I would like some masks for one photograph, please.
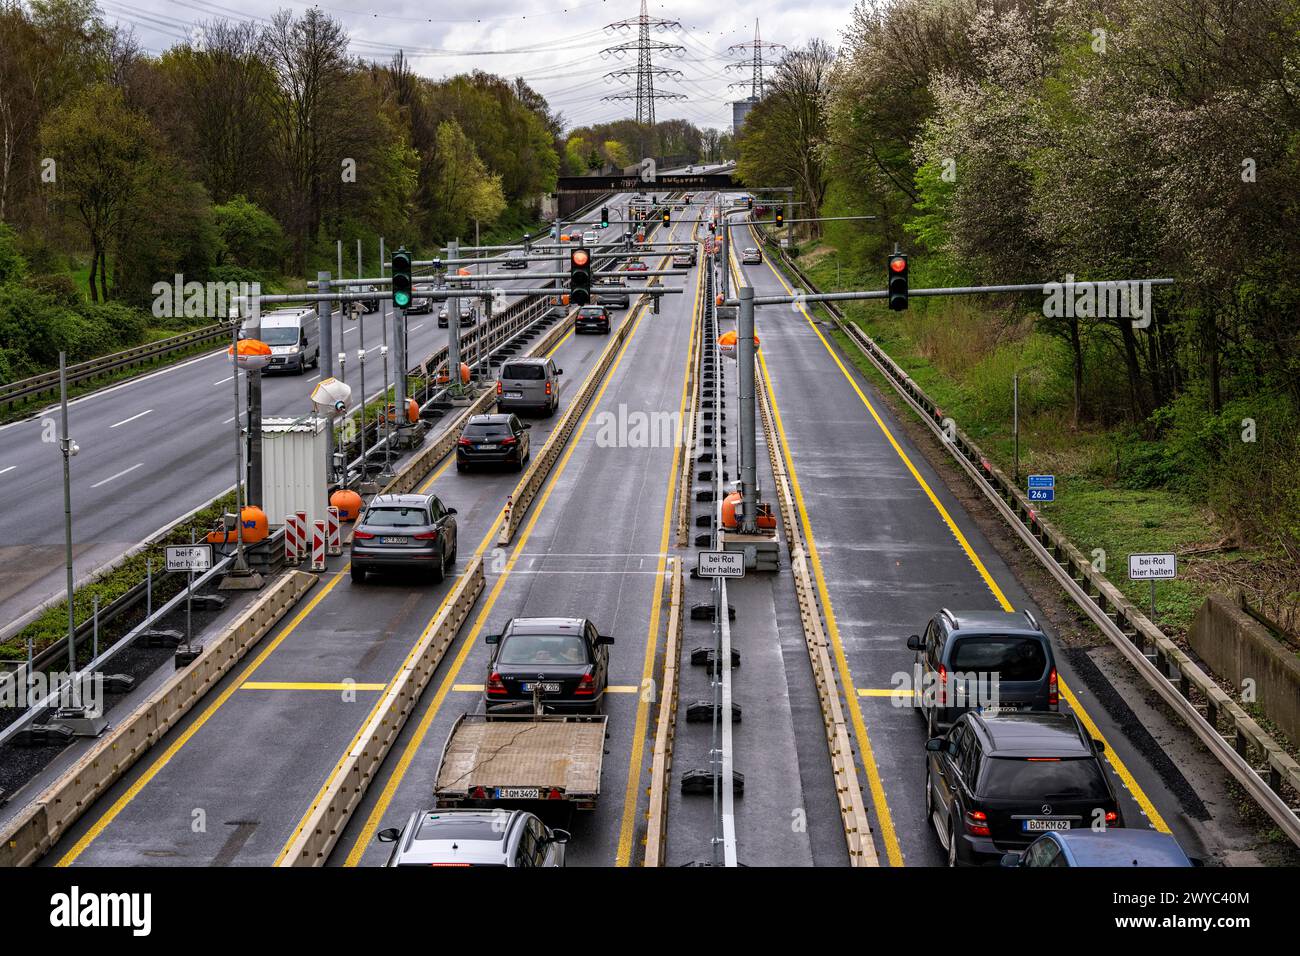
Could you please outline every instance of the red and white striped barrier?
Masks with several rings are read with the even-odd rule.
[[[297,514],[288,514],[285,519],[284,527],[285,533],[284,539],[285,551],[284,555],[286,563],[292,565],[298,564],[300,559],[302,533],[298,523]]]
[[[318,519],[313,522],[311,546],[311,568],[312,572],[324,571],[326,567],[326,556],[328,532],[328,521]]]
[[[296,518],[298,530],[298,561],[306,561],[310,559],[311,539],[311,525],[308,519],[308,515],[305,510],[301,510],[296,513]]]
[[[338,507],[329,506],[327,510],[328,518],[328,533],[327,546],[329,555],[336,556],[342,554],[341,543],[340,514]]]

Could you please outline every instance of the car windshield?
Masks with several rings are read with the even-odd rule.
[[[369,509],[363,523],[370,526],[385,527],[418,527],[428,523],[427,513],[422,508],[412,507],[382,507]]]
[[[297,344],[299,340],[299,329],[295,326],[276,326],[268,327],[264,326],[259,334],[260,340],[270,346],[280,346]]]
[[[1001,681],[1034,681],[1043,677],[1047,664],[1043,643],[1034,637],[1001,636],[981,636],[961,639],[953,646],[951,668],[958,672],[979,672],[996,674]]]
[[[531,364],[515,364],[503,366],[501,375],[502,379],[519,380],[541,380],[545,378],[545,372],[542,365]]]
[[[585,641],[580,635],[517,634],[507,638],[501,647],[497,663],[505,665],[579,665],[588,663]]]
[[[1109,799],[1109,793],[1096,759],[1091,757],[1056,759],[995,758],[985,760],[977,790],[982,797],[1003,799],[1012,798],[1031,803],[1067,799]]]

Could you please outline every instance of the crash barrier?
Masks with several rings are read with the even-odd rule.
[[[510,543],[518,526],[531,503],[549,475],[581,417],[597,391],[620,348],[635,324],[636,315],[630,313],[625,321],[612,334],[609,342],[601,357],[576,394],[571,399],[559,422],[552,431],[542,452],[535,457],[511,495],[503,513],[502,525],[497,544],[502,547]]]
[[[822,619],[785,467],[780,437],[775,429],[765,381],[761,368],[755,368],[756,391],[788,548],[804,635],[817,688],[850,864],[859,867],[880,866],[871,833],[870,823],[855,763],[853,742]]]
[[[329,555],[336,556],[341,555],[341,536],[340,513],[338,508],[332,505],[327,508],[328,534],[327,546]]]
[[[1212,754],[1295,844],[1300,845],[1300,820],[1292,804],[1300,795],[1300,765],[1227,693],[1105,577],[1079,549],[1039,513],[1018,486],[995,465],[975,442],[856,324],[848,321],[834,303],[819,303],[839,329],[872,364],[919,417],[1049,573]],[[812,295],[817,287],[778,246],[756,233],[775,250],[786,267]]]
[[[446,652],[451,647],[485,585],[481,556],[475,556],[446,598],[440,610],[385,691],[383,699],[337,766],[278,861],[276,866],[323,866],[374,778]]]
[[[683,607],[683,575],[681,557],[670,557],[669,611],[667,619],[664,667],[652,756],[645,858],[644,866],[659,867],[666,865],[666,841],[668,801],[678,698],[678,667],[684,628]]]
[[[66,376],[69,385],[80,384],[117,371],[146,363],[167,355],[192,348],[198,344],[228,340],[231,335],[229,324],[215,324],[72,365],[67,367]],[[13,405],[46,394],[54,395],[59,389],[59,374],[57,370],[40,374],[0,386],[0,413]]]
[[[258,643],[316,582],[316,576],[292,570],[273,583],[257,600],[208,643],[189,666],[175,674],[104,736],[75,765],[57,779],[18,816],[0,836],[0,866],[24,866],[33,864],[139,759],[153,746]]]
[[[301,532],[298,526],[296,513],[286,515],[284,525],[284,558],[287,565],[297,565],[300,560],[301,549],[300,544],[300,536]]]
[[[682,440],[683,455],[678,477],[677,523],[676,542],[677,547],[687,547],[690,543],[691,506],[693,495],[694,444],[699,412],[702,352],[699,346],[699,336],[692,335],[688,359],[689,377],[687,388],[688,400],[686,420],[683,427]],[[699,266],[705,271],[704,281],[700,282],[700,292],[695,305],[695,314],[700,314],[701,303],[706,300],[711,302],[712,292],[712,266],[707,260]]]
[[[442,459],[453,452],[464,424],[474,415],[486,413],[495,405],[496,394],[490,389],[481,394],[452,421],[437,440],[421,449],[407,461],[392,480],[381,491],[385,494],[402,494],[411,492]],[[524,354],[543,356],[557,345],[572,327],[574,322],[574,316],[570,315],[553,327]]]
[[[323,572],[326,568],[326,556],[328,533],[328,526],[326,520],[316,519],[312,524],[311,553],[311,571],[316,572]]]

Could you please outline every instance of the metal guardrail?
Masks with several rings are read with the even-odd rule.
[[[668,800],[678,698],[678,668],[684,629],[683,602],[684,583],[681,557],[670,557],[670,582],[663,676],[652,754],[645,861],[645,867],[661,867],[666,865],[666,845]]]
[[[846,321],[841,310],[828,303],[821,303],[840,331],[849,338],[916,413],[1046,569],[1163,700],[1293,842],[1300,846],[1300,817],[1285,796],[1284,786],[1300,796],[1300,765],[1251,716],[1102,574],[1078,548],[1039,514],[1025,495],[877,344],[854,323]],[[782,263],[810,290],[817,290],[808,276],[777,246]],[[772,245],[769,237],[760,234],[760,240]]]
[[[219,323],[72,365],[66,370],[69,384],[78,384],[123,369],[138,365],[210,341],[214,342],[229,334],[229,325]],[[58,392],[59,384],[58,370],[0,385],[0,411],[7,410],[10,406],[42,394]]]

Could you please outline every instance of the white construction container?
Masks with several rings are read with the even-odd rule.
[[[326,418],[309,416],[304,418],[264,417],[262,424],[263,487],[264,507],[269,524],[273,527],[283,525],[286,515],[300,511],[307,512],[308,528],[316,520],[326,520],[328,504],[327,458],[329,453]]]

